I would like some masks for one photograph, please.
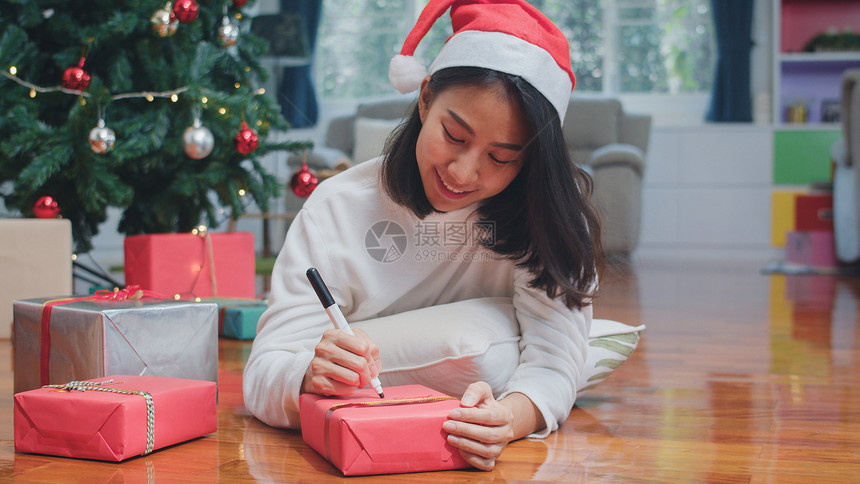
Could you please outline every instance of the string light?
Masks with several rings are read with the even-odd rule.
[[[203,96],[201,100],[202,103],[204,104],[208,103],[208,98],[205,96]]]
[[[175,92],[174,94],[172,94],[170,98],[173,103],[174,101],[174,103],[178,101],[178,96]]]
[[[226,114],[226,108],[222,107],[220,108],[219,108],[218,112],[223,115]]]
[[[247,192],[243,189],[239,189],[238,192],[238,194],[240,197],[244,197],[246,193]]]
[[[262,95],[265,94],[266,90],[265,89],[261,87],[258,91],[258,94]]]
[[[240,83],[238,82],[237,81],[234,85],[235,88],[238,89],[240,88]]]
[[[61,92],[81,97],[82,106],[86,104],[84,98],[90,96],[89,92],[68,89],[60,86],[52,87],[42,87],[23,80],[17,77],[17,66],[10,66],[9,71],[0,71],[3,76],[25,87],[30,88],[30,97],[35,97],[35,93]],[[115,100],[135,98],[145,98],[150,102],[156,97],[170,97],[178,101],[178,94],[188,90],[188,87],[182,87],[174,90],[159,92],[148,92],[150,91],[123,93],[111,96],[111,100]]]

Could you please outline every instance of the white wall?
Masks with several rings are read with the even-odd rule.
[[[725,124],[688,127],[654,127],[643,182],[643,220],[639,251],[648,253],[661,252],[699,257],[729,252],[739,256],[766,259],[779,254],[770,245],[772,146],[770,125]]]

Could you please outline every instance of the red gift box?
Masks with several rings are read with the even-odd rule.
[[[136,285],[146,289],[169,295],[179,294],[182,298],[208,297],[255,298],[255,251],[253,234],[245,232],[223,233],[206,233],[202,235],[189,233],[177,234],[146,234],[126,237],[124,242],[125,266],[125,281],[127,285]]]
[[[215,382],[163,377],[135,376],[120,375],[44,387],[14,395],[14,439],[16,451],[78,458],[120,461],[215,432],[217,428],[216,411],[216,386]]]
[[[347,397],[324,397],[313,394],[301,394],[300,399],[300,415],[302,434],[304,441],[346,475],[387,474],[458,469],[470,466],[446,440],[447,433],[441,429],[450,410],[460,407],[458,400],[420,385],[385,387],[386,398],[382,399],[371,389],[361,390]]]
[[[795,225],[796,231],[833,231],[833,196],[829,194],[810,194],[796,196],[795,209],[796,214]]]

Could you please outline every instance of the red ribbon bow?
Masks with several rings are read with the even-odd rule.
[[[92,297],[99,300],[114,301],[136,300],[153,299],[166,299],[165,296],[156,292],[142,289],[137,285],[132,285],[122,289],[117,288],[113,290],[97,290]]]

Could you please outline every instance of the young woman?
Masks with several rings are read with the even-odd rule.
[[[401,53],[410,55],[431,24],[450,7],[455,32],[425,76],[420,78],[420,92],[412,113],[387,142],[383,157],[360,164],[320,185],[309,197],[290,228],[273,273],[269,308],[262,318],[244,376],[245,403],[252,413],[269,425],[297,428],[299,393],[345,395],[365,386],[376,375],[386,384],[386,354],[410,354],[402,348],[424,344],[419,335],[434,327],[452,338],[487,314],[493,324],[513,326],[519,341],[510,358],[510,371],[496,365],[479,369],[475,380],[461,389],[444,380],[418,382],[459,396],[462,408],[452,412],[443,427],[451,444],[476,468],[491,469],[508,442],[529,435],[544,436],[557,429],[574,405],[577,378],[585,361],[593,295],[602,258],[598,216],[589,202],[591,179],[570,161],[560,129],[574,82],[566,40],[556,27],[526,1],[449,1],[429,2]],[[356,334],[352,335],[333,329],[304,273],[310,267],[318,268]],[[386,334],[368,335],[379,321],[385,321]],[[392,82],[402,87],[404,77],[393,71]],[[494,310],[501,302],[512,308],[508,314]]]

